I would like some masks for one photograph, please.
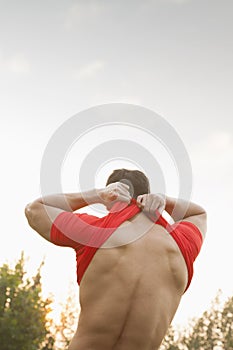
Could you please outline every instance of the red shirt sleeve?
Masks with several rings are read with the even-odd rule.
[[[90,237],[93,233],[93,229],[95,224],[99,218],[92,215],[68,212],[64,211],[57,216],[53,223],[51,227],[50,234],[50,238],[51,242],[57,245],[62,246],[73,247],[71,248],[77,249],[80,245],[84,245],[88,243]]]
[[[194,262],[196,258],[200,251],[203,242],[203,238],[201,233],[197,226],[194,224],[188,221],[179,221],[181,222],[174,223],[171,227],[173,234],[179,240],[181,240],[186,243],[186,248],[190,247],[189,248],[192,253],[192,257],[193,261]]]
[[[193,274],[193,264],[200,251],[203,241],[201,233],[197,226],[190,222],[186,221],[181,221],[174,224],[170,226],[170,231],[169,229],[171,235],[178,245],[186,263],[187,268],[188,272],[188,283],[186,287],[185,292],[187,290],[191,282]]]

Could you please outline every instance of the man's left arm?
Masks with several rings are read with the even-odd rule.
[[[49,241],[50,241],[50,233],[52,225],[57,216],[65,210],[43,204],[37,200],[32,203],[28,204],[25,209],[25,215],[31,228],[37,232],[44,238]]]
[[[80,193],[58,194],[51,195],[40,198],[29,204],[25,207],[25,212],[29,225],[43,237],[50,242],[50,233],[53,222],[60,213],[64,212],[72,212],[89,205],[96,203],[100,203],[106,205],[111,202],[119,201],[130,202],[131,198],[126,184],[120,183],[113,183],[102,189],[94,189]]]

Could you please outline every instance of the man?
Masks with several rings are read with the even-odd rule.
[[[110,175],[105,188],[82,193],[53,195],[38,199],[26,207],[25,212],[30,226],[46,239],[58,245],[75,248],[77,260],[77,278],[80,285],[80,301],[81,311],[77,330],[68,350],[154,350],[158,349],[174,316],[183,294],[190,284],[193,273],[193,263],[200,250],[206,230],[206,214],[204,209],[196,204],[156,194],[150,194],[149,181],[143,173],[137,170],[117,169]],[[72,213],[77,210],[92,203],[103,203],[110,213],[101,219],[91,215]],[[176,224],[171,225],[160,215],[165,209],[172,217]]]

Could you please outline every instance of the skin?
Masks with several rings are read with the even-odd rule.
[[[193,203],[189,203],[160,195],[149,194],[137,197],[137,203],[143,210],[132,218],[121,225],[95,254],[82,279],[79,291],[81,311],[77,331],[69,346],[69,350],[154,350],[158,349],[174,316],[186,287],[188,278],[186,265],[182,255],[176,243],[163,227],[152,223],[157,208],[161,213],[164,209],[177,221],[182,219],[195,223],[204,237],[206,230],[206,214],[203,208]],[[73,211],[86,205],[99,202],[105,205],[111,210],[118,201],[128,203],[130,199],[126,185],[117,183],[117,185],[110,185],[103,189],[86,192],[84,198],[79,194],[69,194],[65,196],[56,195],[37,200],[27,206],[25,212],[31,227],[48,240],[52,221],[61,212],[65,210]],[[124,244],[125,231],[132,238],[130,243]],[[176,203],[176,213],[173,212]]]

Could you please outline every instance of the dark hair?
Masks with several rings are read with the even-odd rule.
[[[132,197],[136,199],[138,195],[146,194],[150,192],[150,186],[149,181],[145,174],[142,172],[138,170],[130,170],[122,168],[123,169],[118,169],[114,170],[107,180],[106,185],[106,186],[112,183],[116,182],[120,182],[125,183],[130,186],[130,187],[129,191]]]

